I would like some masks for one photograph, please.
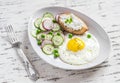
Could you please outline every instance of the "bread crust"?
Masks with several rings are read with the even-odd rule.
[[[69,14],[71,13],[63,13],[59,15],[58,20],[59,25],[60,23],[61,28],[62,28],[66,31],[77,35],[81,35],[85,33],[88,29],[87,25],[84,23],[86,22],[84,22],[78,17],[79,20],[83,22],[83,25],[81,29],[77,30],[73,30],[73,29],[66,26],[64,24],[60,19],[61,19],[60,16],[64,14],[68,15]],[[76,15],[76,17],[77,17],[77,16]]]

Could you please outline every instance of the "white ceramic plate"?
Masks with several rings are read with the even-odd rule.
[[[108,36],[101,26],[98,24],[93,20],[87,16],[79,12],[68,8],[62,7],[45,7],[47,8],[43,8],[35,12],[31,18],[28,25],[28,31],[29,39],[33,48],[38,55],[45,61],[50,64],[56,67],[58,67],[64,69],[76,70],[80,70],[90,68],[95,66],[101,63],[110,55],[111,47],[110,41]],[[32,37],[30,33],[32,29],[33,30],[35,28],[34,26],[34,22],[36,18],[41,17],[42,17],[42,15],[46,12],[50,12],[54,14],[55,15],[59,13],[67,12],[71,12],[77,15],[83,19],[88,26],[89,30],[89,32],[93,34],[97,39],[100,45],[100,50],[99,55],[96,59],[91,62],[87,64],[77,66],[73,65],[68,65],[70,64],[65,63],[58,58],[59,59],[54,59],[53,56],[48,56],[43,53],[40,48],[36,43],[36,39]]]

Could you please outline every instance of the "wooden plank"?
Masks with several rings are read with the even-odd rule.
[[[32,83],[32,81],[28,79],[26,72],[24,68],[19,60],[20,59],[16,56],[17,54],[14,48],[12,48],[10,44],[7,40],[6,33],[4,29],[4,26],[8,24],[12,24],[18,36],[23,43],[22,49],[23,49],[25,53],[31,61],[32,63],[38,71],[40,75],[40,80],[36,83],[67,83],[65,82],[74,83],[107,83],[105,82],[114,83],[120,83],[120,32],[120,10],[119,12],[120,6],[120,0],[90,0],[92,1],[86,0],[68,0],[70,1],[62,0],[42,0],[44,1],[36,0],[0,0],[0,83],[24,83],[29,82],[27,83]],[[86,70],[80,71],[76,71],[64,70],[56,68],[48,64],[39,58],[39,57],[33,50],[28,39],[27,32],[27,26],[29,19],[33,12],[40,8],[46,6],[63,6],[71,8],[79,11],[87,15],[93,19],[103,27],[108,34],[111,40],[112,48],[112,53],[108,59],[105,62],[98,66],[94,68]]]

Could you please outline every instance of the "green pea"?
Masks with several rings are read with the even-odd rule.
[[[36,31],[36,35],[40,33],[42,31],[38,29]]]
[[[51,21],[53,21],[53,23],[57,23],[57,21],[55,19]]]
[[[89,34],[88,33],[87,38],[91,38],[91,35]]]
[[[60,56],[59,53],[54,53],[54,58],[56,58]]]
[[[52,52],[54,53],[58,53],[58,50],[56,49]]]
[[[42,41],[41,40],[37,40],[37,44],[40,45],[41,45]]]
[[[60,36],[61,35],[58,31],[57,35]]]
[[[41,38],[45,38],[45,34],[44,36],[42,33]]]
[[[70,37],[68,38],[72,38],[73,36],[74,35],[70,33],[68,36]]]
[[[49,34],[53,35],[53,32],[51,31],[47,34]]]

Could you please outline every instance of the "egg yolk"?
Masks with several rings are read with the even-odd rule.
[[[76,52],[83,49],[85,46],[85,45],[84,41],[79,38],[74,38],[70,40],[69,40],[67,44],[68,51],[69,50],[75,52]]]

